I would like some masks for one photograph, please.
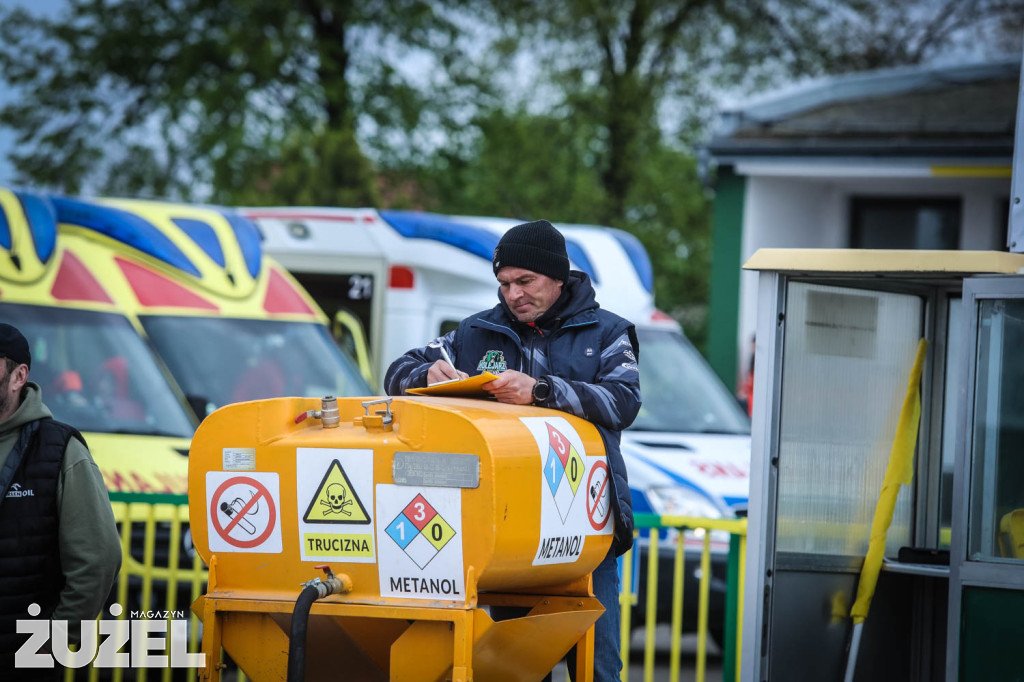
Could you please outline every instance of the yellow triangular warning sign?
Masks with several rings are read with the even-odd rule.
[[[335,458],[324,476],[308,506],[303,519],[307,523],[362,524],[371,523],[368,514],[341,466],[339,461]]]

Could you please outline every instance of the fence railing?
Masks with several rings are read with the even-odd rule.
[[[205,591],[208,573],[198,554],[183,558],[183,533],[188,529],[189,515],[187,496],[110,493],[112,511],[120,533],[122,556],[122,566],[114,591],[116,604],[121,608],[116,620],[130,620],[134,611],[151,612],[166,612],[170,616],[181,611],[187,621],[187,653],[200,653],[201,622],[190,610],[191,603]],[[189,682],[198,678],[198,669],[152,669],[133,667],[129,670],[130,679],[141,682],[151,679],[169,682],[172,678],[181,679],[182,673]],[[96,682],[100,679],[101,669],[89,665],[88,671],[65,670],[64,682],[80,679]],[[103,678],[123,682],[126,668],[113,668],[103,673]],[[174,617],[169,617],[166,637],[170,637],[170,621]]]
[[[646,528],[646,547],[639,542],[623,558],[622,590],[620,594],[621,652],[623,663],[622,682],[629,680],[629,654],[632,629],[631,615],[638,596],[632,591],[634,563],[633,552],[647,552],[646,576],[636,576],[638,580],[645,580],[645,614],[644,681],[651,682],[654,678],[656,644],[655,637],[659,599],[658,580],[661,533],[670,530],[675,530],[671,604],[669,670],[671,682],[679,681],[680,673],[686,555],[687,531],[695,531],[702,539],[700,555],[700,575],[698,591],[696,682],[705,682],[712,578],[712,532],[724,532],[730,535],[727,563],[727,585],[725,606],[722,678],[726,682],[739,678],[743,600],[743,570],[745,563],[747,519],[717,519],[637,513],[635,517],[637,538]]]
[[[623,557],[622,591],[620,595],[623,671],[622,682],[628,682],[632,608],[637,598],[633,591],[633,552],[647,552],[646,575],[636,577],[646,581],[644,668],[644,682],[653,681],[658,603],[658,560],[663,532],[674,531],[674,559],[672,566],[670,680],[677,681],[680,674],[687,531],[695,531],[702,536],[698,597],[696,682],[705,682],[712,574],[712,532],[730,533],[726,597],[722,680],[738,679],[741,645],[742,588],[746,546],[747,519],[721,519],[635,514],[637,534],[646,529],[646,547],[639,543]],[[115,591],[116,601],[122,608],[117,620],[130,619],[133,611],[183,612],[188,622],[187,653],[200,653],[201,622],[190,610],[190,604],[204,592],[208,573],[197,553],[184,557],[183,535],[190,521],[186,495],[148,495],[111,493],[111,504],[121,537],[122,565]],[[132,668],[129,675],[137,682],[151,679],[171,682],[173,669]],[[80,679],[98,682],[101,670],[91,667],[86,671],[65,670],[64,682]],[[104,679],[122,682],[126,669],[115,668],[104,674]],[[184,670],[186,680],[196,680],[199,672],[194,668]],[[238,670],[237,681],[242,682],[246,677]],[[181,669],[173,677],[181,679]]]

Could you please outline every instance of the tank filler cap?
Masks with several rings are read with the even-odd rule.
[[[394,416],[391,408],[392,398],[388,397],[378,399],[360,402],[366,413],[360,420],[363,426],[369,428],[374,427],[386,430],[391,430]],[[375,411],[371,414],[370,408],[376,405],[383,405],[384,409]]]

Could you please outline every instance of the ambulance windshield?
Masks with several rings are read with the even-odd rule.
[[[670,330],[637,329],[640,345],[640,375],[643,403],[639,414],[631,428],[642,431],[732,434],[750,434],[750,422],[736,401],[697,350],[680,333]]]
[[[29,341],[32,358],[29,380],[40,385],[44,404],[51,410],[55,419],[68,423],[83,432],[124,433],[189,438],[195,430],[182,403],[177,399],[147,346],[125,317],[113,313],[4,303],[0,305],[0,319],[19,328]]]
[[[201,418],[218,407],[235,402],[287,396],[367,396],[373,394],[353,361],[336,346],[325,326],[316,323],[272,320],[159,316],[146,316],[141,318],[144,329]]]

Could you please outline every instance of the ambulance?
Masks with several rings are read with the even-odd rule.
[[[358,396],[372,393],[355,362],[335,345],[322,310],[283,267],[262,253],[259,233],[253,223],[231,209],[131,199],[80,199],[52,197],[62,236],[81,240],[97,283],[156,352],[198,420],[227,403],[286,396]]]
[[[30,378],[42,386],[44,400],[56,418],[78,427],[86,436],[110,493],[186,494],[188,442],[198,422],[215,407],[231,402],[289,395],[368,395],[370,391],[354,362],[334,345],[323,313],[284,269],[263,256],[255,226],[232,211],[178,204],[123,200],[82,200],[0,188],[0,319],[19,327],[30,341],[33,360]]]
[[[32,358],[30,380],[41,385],[43,399],[56,419],[75,425],[84,434],[110,492],[185,494],[187,486],[187,452],[196,421],[160,361],[121,308],[109,286],[104,286],[96,272],[100,262],[96,246],[80,234],[59,233],[55,205],[43,195],[0,188],[0,319],[19,328],[29,341]]]
[[[336,321],[335,329],[351,339],[366,338],[378,387],[389,364],[403,352],[453,330],[464,317],[496,304],[497,286],[491,267],[491,255],[503,232],[522,221],[364,209],[295,208],[254,208],[241,211],[256,222],[264,238],[264,249],[286,267]],[[640,341],[643,406],[633,426],[623,433],[623,448],[635,511],[716,518],[746,513],[750,448],[749,419],[673,319],[656,309],[653,300],[653,270],[645,249],[635,237],[623,231],[605,227],[559,224],[573,268],[589,273],[602,306],[635,322]],[[722,631],[727,540],[713,537],[711,633]],[[670,620],[672,543],[664,543],[659,568],[659,621]],[[689,537],[685,594],[697,595],[700,537]],[[684,600],[686,623],[695,623],[697,599]],[[637,617],[642,619],[646,598],[640,593]],[[646,552],[640,556],[639,575],[646,575]]]

